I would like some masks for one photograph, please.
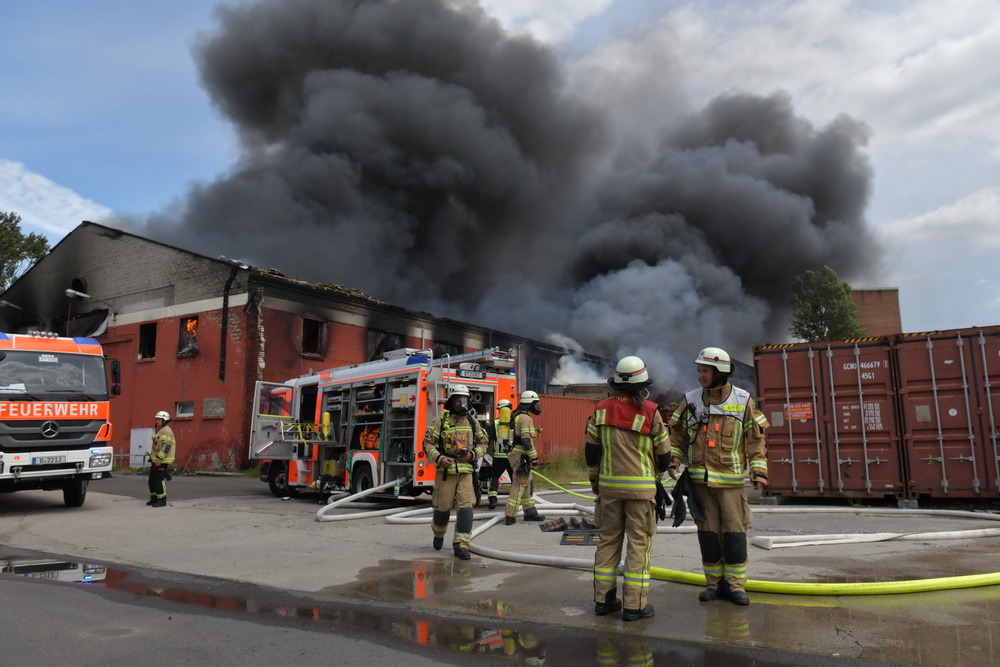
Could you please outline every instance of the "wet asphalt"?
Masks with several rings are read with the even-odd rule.
[[[127,475],[92,484],[86,505],[74,511],[63,507],[59,493],[27,492],[0,496],[0,558],[46,553],[81,563],[99,563],[107,569],[98,586],[140,597],[147,591],[192,609],[222,610],[253,623],[279,621],[308,631],[374,632],[416,652],[443,652],[450,662],[474,653],[478,661],[496,659],[508,664],[841,664],[997,665],[1000,648],[1000,588],[992,585],[922,593],[868,596],[789,595],[751,591],[752,605],[742,608],[725,601],[698,603],[696,585],[654,580],[650,594],[656,617],[628,624],[615,615],[593,616],[589,574],[585,569],[537,566],[475,555],[469,562],[432,549],[427,524],[391,525],[382,517],[318,523],[319,496],[277,499],[257,479],[198,476],[174,478],[168,508],[145,508],[145,479]],[[918,580],[1000,572],[1000,538],[927,539],[750,550],[749,577],[754,580],[824,583]],[[919,533],[981,529],[998,525],[976,519],[925,515],[813,513],[810,507],[757,507],[752,535]],[[520,521],[516,526],[494,526],[475,539],[473,545],[506,552],[582,561],[593,558],[593,547]],[[694,534],[668,534],[654,538],[653,566],[684,572],[701,570]],[[548,502],[587,502],[562,493],[542,496]],[[337,509],[332,514],[356,513],[359,509]]]

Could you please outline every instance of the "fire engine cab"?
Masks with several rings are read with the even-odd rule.
[[[493,421],[496,403],[503,398],[516,402],[516,385],[514,355],[495,348],[434,359],[431,351],[408,348],[385,353],[383,360],[330,369],[281,383],[258,382],[250,439],[250,457],[261,461],[261,480],[267,482],[274,496],[288,497],[303,489],[314,489],[326,494],[347,490],[354,493],[396,481],[395,487],[386,494],[414,496],[432,489],[435,478],[435,464],[424,455],[422,443],[426,430],[441,410],[452,384],[464,384],[470,391],[470,405],[484,429]],[[481,479],[490,479],[488,470],[480,470]]]

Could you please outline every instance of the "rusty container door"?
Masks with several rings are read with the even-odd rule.
[[[542,414],[533,417],[537,428],[541,429],[537,444],[540,460],[545,463],[562,459],[574,459],[583,456],[587,420],[593,413],[598,401],[594,399],[553,395],[539,395]]]
[[[755,351],[757,387],[761,408],[771,425],[767,432],[769,471],[768,495],[790,495],[824,497],[904,497],[905,491],[891,359],[889,338],[871,338],[859,340],[757,347]]]
[[[997,427],[1000,383],[1000,330],[977,328],[895,336],[895,345],[901,395],[900,399],[904,449],[911,495],[955,498],[1000,497],[999,487]]]

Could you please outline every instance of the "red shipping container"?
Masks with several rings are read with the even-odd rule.
[[[912,496],[973,498],[977,497],[1000,498],[1000,453],[998,449],[997,420],[1000,406],[1000,327],[987,328],[977,328],[928,333],[899,335],[895,337],[901,417],[908,478]]]
[[[889,338],[869,338],[856,340],[756,347],[754,351],[758,403],[771,425],[767,431],[769,484],[764,494],[822,497],[902,497],[906,494],[900,450],[890,343]]]
[[[540,460],[544,463],[562,459],[571,459],[582,457],[585,443],[587,419],[594,413],[597,399],[551,395],[539,395],[542,414],[534,417],[535,426],[542,429],[537,444]]]

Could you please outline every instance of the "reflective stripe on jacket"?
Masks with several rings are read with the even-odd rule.
[[[763,432],[769,424],[747,391],[727,383],[721,387],[705,390],[697,389],[687,393],[684,401],[670,418],[671,466],[686,461],[692,481],[715,487],[743,486],[747,469],[767,474],[766,443]]]

